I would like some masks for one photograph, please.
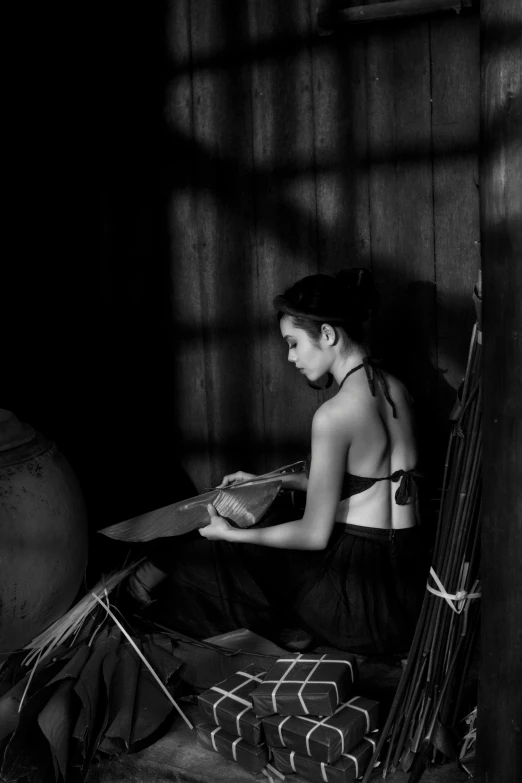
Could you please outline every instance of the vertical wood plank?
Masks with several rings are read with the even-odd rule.
[[[522,677],[522,587],[520,556],[522,549],[522,498],[520,490],[522,467],[522,313],[520,293],[522,289],[522,9],[518,0],[485,0],[481,4],[481,116],[482,136],[480,194],[483,263],[484,419],[483,493],[481,658],[479,684],[477,747],[480,780],[507,783],[522,779],[522,703],[520,685]]]
[[[251,180],[252,144],[249,71],[241,55],[241,45],[244,41],[247,27],[244,4],[237,1],[194,0],[191,4],[191,31],[194,102],[194,139],[196,143],[198,200],[197,204],[198,254],[204,323],[207,396],[208,446],[211,462],[211,484],[215,484],[225,473],[241,467],[247,470],[258,447],[250,437],[252,425],[252,401],[255,396],[256,369],[253,349],[256,315],[252,303],[250,283],[254,276],[251,253],[253,225]],[[229,48],[235,54],[226,60],[220,60],[221,53]]]
[[[432,117],[436,275],[437,283],[437,339],[438,365],[441,376],[438,406],[439,417],[446,418],[454,403],[455,392],[464,376],[471,332],[474,320],[472,293],[478,277],[479,256],[477,243],[479,239],[478,170],[479,118],[479,39],[478,18],[474,16],[434,19],[431,24],[432,86]]]
[[[313,63],[315,160],[316,168],[318,258],[319,272],[333,275],[344,267],[371,267],[367,139],[366,52],[367,34],[360,28],[347,28],[333,36],[320,37],[314,27]],[[330,390],[323,392],[318,401],[326,400],[338,393],[335,383]],[[310,9],[313,16],[315,8],[313,2]]]
[[[368,120],[370,175],[370,206],[372,269],[383,300],[375,323],[375,353],[385,359],[387,365],[405,382],[418,404],[421,443],[427,456],[431,437],[430,414],[436,405],[435,290],[433,248],[433,228],[429,48],[428,23],[416,21],[407,24],[382,26],[370,34],[368,48]]]
[[[315,145],[319,268],[321,272],[334,273],[348,266],[370,267],[369,203],[367,159],[366,92],[366,35],[360,29],[318,38],[316,28],[313,51],[313,110]],[[317,6],[311,2],[311,15]]]
[[[211,471],[208,445],[209,427],[207,405],[208,386],[205,362],[205,329],[208,325],[201,293],[201,273],[198,253],[196,167],[195,152],[193,143],[194,125],[190,29],[190,0],[170,2],[167,20],[168,55],[173,74],[167,86],[165,111],[168,127],[168,152],[176,159],[184,145],[187,151],[182,171],[168,183],[170,190],[167,194],[170,244],[172,325],[175,353],[170,359],[174,366],[174,398],[171,403],[174,407],[179,440],[175,445],[181,463],[198,488],[211,485]]]
[[[262,344],[265,445],[272,466],[299,458],[308,448],[311,418],[318,403],[317,395],[303,382],[303,378],[286,361],[286,344],[282,341],[272,303],[273,298],[302,276],[317,273],[315,181],[311,59],[310,52],[310,17],[307,4],[296,0],[282,4],[276,0],[249,0],[250,31],[255,57],[252,69],[253,131],[256,181],[257,273],[259,296],[259,310],[264,336]]]

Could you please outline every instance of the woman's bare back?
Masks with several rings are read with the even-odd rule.
[[[330,406],[332,414],[345,414],[347,424],[346,437],[349,444],[345,471],[352,476],[368,478],[384,478],[399,470],[410,470],[416,467],[417,457],[411,398],[403,384],[392,376],[384,373],[397,416],[393,417],[393,408],[387,400],[379,384],[375,384],[376,396],[372,396],[364,370],[352,375],[336,397],[324,404]],[[387,529],[406,528],[415,525],[415,487],[407,505],[399,505],[394,501],[399,482],[378,481],[368,488],[343,500],[339,504],[335,518],[337,522]]]

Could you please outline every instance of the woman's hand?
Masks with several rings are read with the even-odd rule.
[[[224,488],[228,486],[240,484],[250,480],[256,478],[255,474],[248,473],[241,471],[239,471],[232,474],[229,474],[223,477],[222,482],[215,488]]]
[[[220,516],[214,506],[208,503],[207,508],[210,518],[210,523],[206,526],[198,530],[201,535],[209,540],[226,540],[226,535],[229,530],[233,529],[226,519]]]

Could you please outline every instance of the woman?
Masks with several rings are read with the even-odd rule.
[[[351,269],[333,276],[315,275],[304,278],[274,300],[282,336],[288,345],[288,358],[313,386],[325,374],[338,384],[338,393],[319,407],[313,418],[308,472],[284,477],[284,488],[306,491],[306,505],[303,517],[280,521],[271,516],[250,529],[236,529],[209,505],[210,524],[182,542],[174,540],[166,552],[163,544],[151,558],[152,564],[169,574],[171,603],[162,617],[160,600],[156,610],[163,621],[200,638],[244,626],[280,641],[283,628],[298,627],[309,633],[315,642],[362,654],[404,653],[409,646],[424,592],[427,568],[416,517],[417,451],[414,434],[411,399],[402,383],[374,366],[364,345],[364,325],[375,297],[369,271]],[[253,478],[242,471],[224,477],[221,487]]]

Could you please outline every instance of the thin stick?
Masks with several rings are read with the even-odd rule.
[[[406,736],[411,723],[414,719],[414,715],[418,702],[418,697],[422,683],[422,677],[427,661],[427,657],[423,655],[422,666],[420,674],[416,679],[413,691],[413,696],[405,714],[405,720],[403,728],[397,744],[397,752],[394,758],[394,766],[398,764],[403,747],[406,740]]]
[[[278,770],[269,763],[267,763],[265,769],[269,770],[270,774],[271,773],[280,779],[283,780],[285,779],[285,775]]]
[[[176,702],[145,657],[115,615],[110,609],[108,599],[106,605],[93,591],[91,594],[95,599],[105,610],[127,639],[145,665],[149,670],[161,689],[181,716],[190,729],[194,728],[193,724],[192,724],[179,707]]]
[[[254,478],[247,481],[243,481],[235,482],[225,487],[217,486],[210,489],[227,489],[253,485],[258,483],[262,483],[265,481],[263,480],[280,478],[284,475],[289,475],[294,472],[296,473],[301,471],[292,471],[289,469],[302,465],[304,470],[304,461],[299,461],[281,467],[275,470],[259,475]]]
[[[409,679],[414,660],[420,643],[423,627],[423,623],[427,608],[426,595],[421,610],[421,615],[418,620],[413,640],[409,652],[405,669],[402,675],[397,688],[392,705],[372,758],[362,779],[361,783],[368,783],[372,771],[378,759],[385,742],[387,738],[397,712],[407,683]]]
[[[18,708],[18,713],[20,713],[27,693],[33,678],[37,669],[38,665],[43,653],[43,650],[40,650],[36,663],[32,669],[20,700]]]
[[[393,747],[395,738],[398,728],[398,724],[399,723],[395,722],[391,735],[387,752],[383,768],[383,772],[382,774],[383,778],[386,778],[388,774]]]

